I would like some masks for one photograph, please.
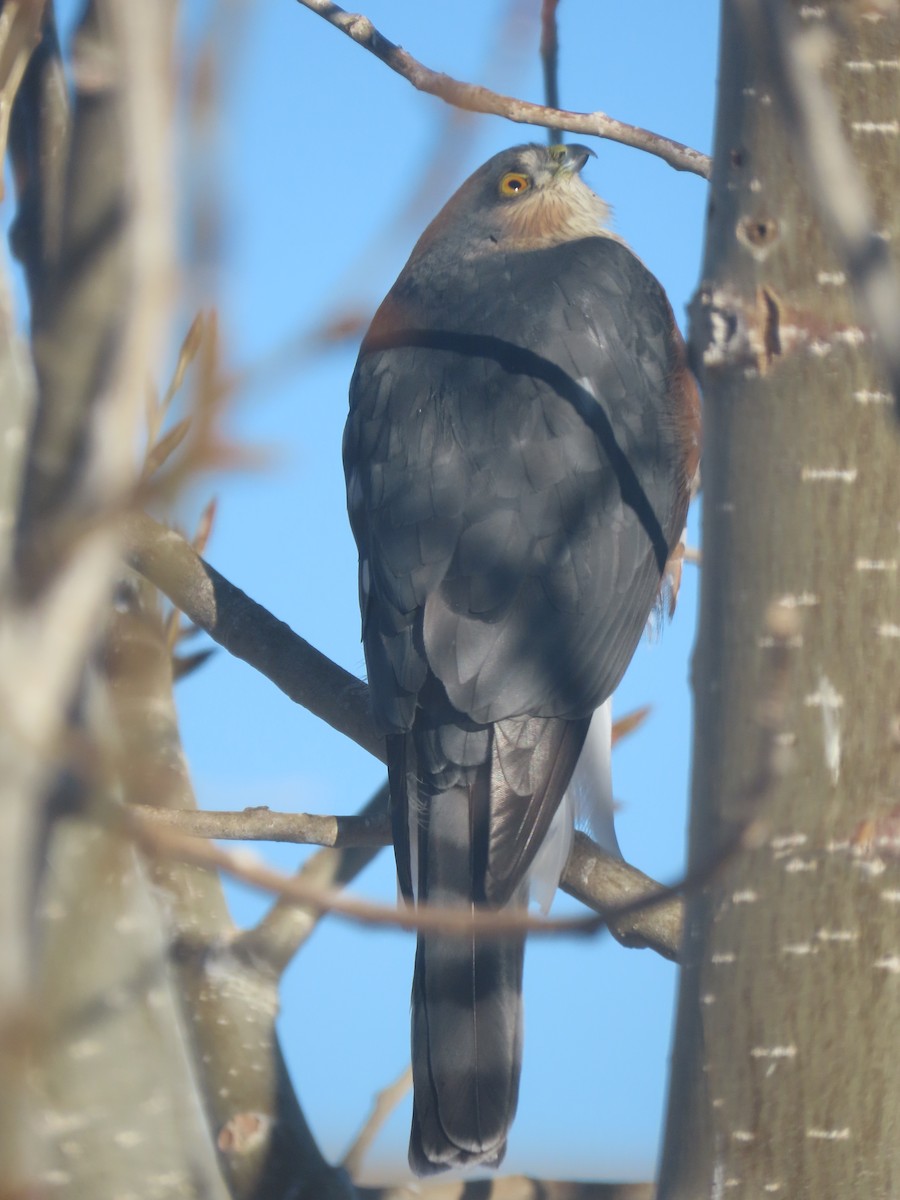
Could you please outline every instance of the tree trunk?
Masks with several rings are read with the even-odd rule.
[[[818,216],[818,199],[790,130],[790,110],[760,3],[724,0],[715,161],[703,277],[694,307],[692,341],[705,396],[703,584],[695,680],[696,723],[690,857],[695,868],[709,861],[752,818],[742,849],[724,860],[711,884],[691,900],[659,1196],[663,1200],[717,1196],[877,1200],[900,1194],[900,843],[900,437],[871,337],[861,325],[849,283]],[[896,245],[900,231],[900,26],[891,5],[834,3],[787,6],[804,36],[814,28],[832,39],[825,72],[845,137],[865,176],[878,230]]]

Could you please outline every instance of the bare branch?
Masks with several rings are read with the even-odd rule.
[[[376,307],[365,283],[375,275],[386,251],[393,245],[408,250],[409,230],[426,224],[434,214],[434,200],[446,183],[448,169],[465,165],[466,150],[477,136],[476,114],[448,105],[437,106],[429,146],[414,184],[403,193],[377,233],[368,241],[367,245],[334,282],[331,290],[334,298],[326,304],[313,323],[306,322],[248,366],[230,375],[234,390],[255,395],[273,385],[279,377],[297,370],[303,363],[337,345],[358,343],[368,326]],[[510,58],[517,62],[525,48],[522,44],[529,23],[520,19],[520,3],[510,3],[492,38],[478,72],[486,77],[508,73]]]
[[[159,856],[150,862],[157,895],[163,895],[171,940],[167,949],[177,980],[210,1134],[228,1171],[231,1200],[253,1200],[294,1194],[294,1181],[306,1181],[310,1196],[346,1200],[350,1192],[343,1175],[325,1163],[296,1100],[279,1047],[274,1021],[278,1012],[277,979],[265,962],[237,953],[235,930],[227,911],[220,881],[212,872]],[[196,803],[181,745],[172,688],[172,669],[165,629],[151,584],[132,578],[138,586],[122,585],[101,661],[110,684],[111,706],[118,734],[113,768],[127,801],[144,801],[186,809]],[[143,804],[134,805],[138,812],[154,811]]]
[[[559,47],[558,42],[557,13],[559,0],[541,0],[541,27],[540,50],[544,83],[544,94],[547,107],[553,109],[559,109],[558,62]],[[553,134],[548,132],[548,140],[553,141]]]
[[[246,661],[272,681],[294,702],[300,703],[384,762],[384,743],[373,727],[365,685],[326,657],[219,574],[197,554],[184,538],[141,513],[128,518],[125,533],[129,563],[162,591],[195,624],[236,657]]]
[[[321,845],[332,848],[377,850],[391,843],[386,790],[359,816],[339,817],[273,812],[266,808],[229,812],[164,810],[138,805],[131,810],[154,825],[173,829],[189,837],[224,840],[259,840]],[[637,869],[604,851],[583,834],[578,833],[561,882],[564,891],[601,914],[613,914],[653,895],[662,895],[666,889]],[[682,901],[670,895],[654,907],[610,917],[610,932],[628,948],[650,948],[670,959],[677,960],[683,922]],[[281,970],[308,934],[306,919],[301,940],[291,936],[288,948],[262,947],[263,932],[258,928],[240,938],[255,959],[268,958],[273,969]],[[297,877],[305,886],[313,886],[316,898],[322,898],[322,889],[338,883],[332,871],[324,878],[320,867],[312,875],[310,859]],[[293,926],[297,922],[297,899],[284,906]],[[271,913],[265,934],[270,940],[274,934]],[[324,911],[320,905],[313,908],[316,918]],[[358,869],[372,860],[369,853]]]
[[[685,145],[642,128],[620,122],[602,112],[581,113],[555,109],[505,96],[478,85],[468,84],[428,68],[381,34],[366,16],[347,12],[329,0],[297,0],[322,17],[411,83],[417,90],[433,95],[464,110],[500,116],[514,122],[596,136],[640,149],[659,157],[675,169],[690,172],[708,178],[712,167],[709,157]]]
[[[130,814],[123,814],[122,822],[145,852],[221,872],[252,887],[364,925],[385,926],[463,936],[493,936],[506,933],[559,934],[590,934],[605,926],[605,919],[597,917],[580,917],[553,919],[532,917],[514,910],[476,909],[470,911],[421,905],[404,907],[361,901],[277,870],[242,853],[230,853],[209,841],[188,837],[155,821],[144,818],[129,820]]]
[[[111,766],[129,810],[163,824],[171,814],[179,822],[189,823],[196,814],[196,801],[181,742],[173,693],[172,665],[155,590],[138,576],[132,576],[118,587],[116,603],[98,661],[109,687],[111,718],[115,721],[116,741]],[[218,881],[209,873],[166,860],[154,862],[153,882],[166,897],[166,908],[173,938],[215,944],[228,940],[235,931]]]
[[[384,1124],[412,1087],[412,1069],[408,1065],[399,1077],[379,1092],[375,1097],[370,1115],[344,1156],[341,1164],[352,1179],[356,1179],[365,1156]]]
[[[639,949],[651,949],[673,961],[678,961],[682,938],[684,914],[682,901],[655,881],[624,861],[607,854],[584,834],[576,831],[573,847],[561,881],[563,890],[592,909],[607,914],[609,932],[625,947]],[[642,908],[615,915],[617,910],[628,910],[633,903],[653,895],[665,896],[662,902],[650,908]]]
[[[198,626],[206,630],[215,640],[270,678],[283,692],[384,761],[384,746],[373,727],[365,685],[319,652],[212,569],[178,533],[167,530],[145,515],[134,515],[127,524],[128,559]],[[628,946],[646,945],[667,957],[676,957],[680,933],[676,916],[682,905],[675,899],[652,901],[648,896],[647,876],[607,854],[587,839],[578,839],[579,859],[571,860],[562,879],[562,888],[612,920],[614,936]],[[281,970],[296,950],[293,931],[283,943],[281,932],[247,933],[248,950],[271,959]],[[222,814],[220,818],[179,816],[199,836],[229,837],[229,830],[240,826],[248,838],[252,827],[245,814]],[[320,884],[310,887],[304,886],[283,892],[277,881],[273,889],[294,903],[309,904],[316,914],[336,907],[324,899]],[[309,914],[300,919],[304,937],[308,926]],[[278,921],[294,921],[280,910]],[[267,823],[270,814],[255,819]],[[396,913],[391,909],[391,923],[396,923]],[[406,927],[414,927],[407,914]]]
[[[158,4],[116,24],[111,0],[83,5],[70,158],[63,172],[66,109],[51,19],[18,98],[13,135],[17,182],[28,219],[19,229],[31,291],[40,406],[19,520],[19,579],[5,578],[0,593],[0,810],[3,814],[0,914],[0,1077],[0,1190],[6,1196],[32,1194],[61,1183],[73,1194],[163,1194],[176,1178],[184,1195],[225,1198],[225,1189],[201,1113],[172,985],[164,923],[132,844],[85,821],[85,812],[107,808],[112,784],[105,772],[81,776],[63,756],[75,740],[95,765],[113,736],[106,694],[91,666],[121,556],[106,501],[134,477],[132,453],[152,348],[136,333],[163,321],[153,297],[153,279],[169,260],[167,240],[150,237],[165,221],[164,209],[137,181],[142,169],[167,177],[162,97],[172,92],[160,67],[171,47],[171,4]],[[96,518],[91,532],[73,546],[58,534],[72,512]],[[33,960],[24,979],[10,927],[20,919]],[[130,120],[132,102],[142,90],[154,127]],[[13,889],[25,872],[24,912]],[[79,1115],[64,1129],[54,1117],[62,1111]],[[24,811],[32,828],[15,824]],[[78,934],[90,928],[89,946]]]
[[[390,843],[390,825],[384,808],[373,819],[362,816],[324,816],[313,814],[274,811],[264,806],[249,808],[239,811],[188,810],[182,811],[137,805],[131,810],[156,824],[174,829],[186,836],[222,840],[255,840],[319,846],[331,848],[354,847],[383,847]]]
[[[95,513],[112,486],[131,471],[128,447],[136,433],[134,394],[128,390],[124,357],[119,354],[137,315],[126,271],[146,209],[128,179],[131,154],[151,152],[158,172],[163,160],[141,137],[123,138],[124,84],[108,72],[119,50],[97,2],[86,5],[79,30],[80,68],[64,203],[59,203],[66,112],[51,17],[47,17],[37,63],[18,95],[13,137],[21,205],[28,200],[39,223],[24,240],[32,256],[25,272],[31,286],[38,396],[17,521],[18,578],[6,578],[0,596],[0,811],[5,819],[0,852],[0,1070],[4,1083],[0,1106],[0,1154],[5,1192],[33,1190],[36,1148],[41,1123],[29,1110],[36,1091],[27,1078],[58,1049],[54,1037],[36,1041],[21,1035],[35,1010],[52,1030],[53,1017],[30,997],[36,980],[35,951],[47,954],[47,941],[34,938],[34,902],[49,840],[48,800],[61,785],[57,757],[76,707],[74,701],[118,565],[118,548],[108,522],[70,556],[51,533],[73,499]],[[61,212],[59,266],[53,258],[53,211]],[[140,53],[155,63],[156,37],[143,37]],[[57,1079],[56,1098],[65,1097],[69,1077]],[[154,6],[150,25],[163,24],[162,6]],[[42,961],[41,979],[49,981],[53,969]],[[64,976],[72,961],[51,962]],[[42,5],[30,3],[31,16],[40,17]],[[73,1093],[60,1101],[79,1107]],[[147,282],[138,269],[130,282]],[[130,364],[143,375],[147,363]],[[164,261],[157,246],[153,262]]]
[[[436,931],[451,935],[483,937],[514,933],[592,935],[617,922],[626,931],[618,936],[626,946],[652,947],[670,959],[676,956],[675,932],[677,928],[670,912],[662,938],[652,928],[652,923],[624,927],[621,922],[671,902],[673,897],[706,880],[708,871],[697,878],[691,876],[672,889],[655,884],[648,894],[645,877],[629,868],[621,872],[616,883],[623,886],[618,895],[626,894],[636,875],[642,884],[639,894],[621,904],[605,904],[599,916],[546,919],[508,910],[480,909],[468,911],[424,906],[398,908],[347,897],[312,880],[287,875],[243,854],[233,854],[205,841],[192,839],[155,821],[145,818],[124,822],[140,845],[150,854],[216,870],[250,886],[279,896],[285,901],[307,906],[320,914],[331,913],[364,925],[397,927],[409,931]],[[588,895],[592,882],[590,872],[583,871],[578,889],[571,892],[580,898]],[[590,851],[605,859],[605,854],[584,838],[582,867],[588,862]],[[249,940],[241,948],[248,953]]]
[[[238,936],[234,944],[235,953],[248,957],[253,962],[265,964],[274,976],[279,976],[309,937],[324,914],[316,907],[289,901],[281,897],[256,927]],[[308,859],[296,874],[299,880],[320,890],[343,887],[354,879],[377,856],[379,846],[322,849]],[[389,843],[388,788],[386,782],[368,802],[357,818],[382,824],[385,830],[385,844]]]

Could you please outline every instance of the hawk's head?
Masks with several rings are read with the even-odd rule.
[[[424,232],[413,253],[413,259],[444,241],[457,245],[460,256],[467,257],[496,250],[537,249],[580,238],[607,234],[608,205],[583,182],[579,173],[593,151],[580,144],[546,146],[526,143],[495,155],[466,180]]]

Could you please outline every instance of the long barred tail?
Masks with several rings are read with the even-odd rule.
[[[587,733],[589,717],[575,720],[522,716],[482,726],[451,710],[445,701],[427,712],[420,708],[412,732],[387,738],[394,840],[400,887],[407,899],[470,912],[475,907],[527,909],[530,872],[550,830]],[[525,937],[513,935],[473,938],[433,933],[419,935],[412,995],[412,1053],[414,1104],[409,1163],[421,1175],[455,1166],[500,1163],[517,1104],[522,1054],[522,981]]]
[[[460,1164],[499,1164],[505,1151],[507,1134],[516,1111],[522,1055],[522,984],[524,937],[470,939],[432,934],[419,936],[412,993],[412,1061],[414,1085],[414,1108],[409,1155],[411,1166],[420,1176]],[[472,909],[473,865],[469,794],[459,787],[429,799],[427,814],[420,814],[418,835],[419,893],[431,905]],[[509,903],[522,908],[527,902],[527,886],[522,884]]]

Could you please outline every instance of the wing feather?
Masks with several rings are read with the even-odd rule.
[[[580,723],[609,696],[626,668],[656,600],[666,558],[683,528],[686,490],[678,475],[678,394],[667,383],[683,371],[683,352],[663,290],[630,250],[612,239],[597,237],[525,254],[501,253],[455,270],[447,289],[428,289],[434,311],[403,275],[378,315],[377,332],[363,347],[354,377],[345,449],[354,533],[369,567],[364,638],[375,715],[386,733],[410,730],[425,687],[441,695],[437,717],[453,726],[503,724],[493,742],[485,890],[504,895],[520,880],[556,809],[574,763],[569,742],[544,719],[559,718]],[[477,739],[460,742],[456,767],[473,767]],[[511,782],[530,753],[532,792]],[[527,754],[519,752],[529,719],[543,719]],[[454,752],[438,738],[428,745],[439,760]],[[434,777],[446,778],[449,766],[434,762]],[[511,741],[505,723],[521,721]]]

